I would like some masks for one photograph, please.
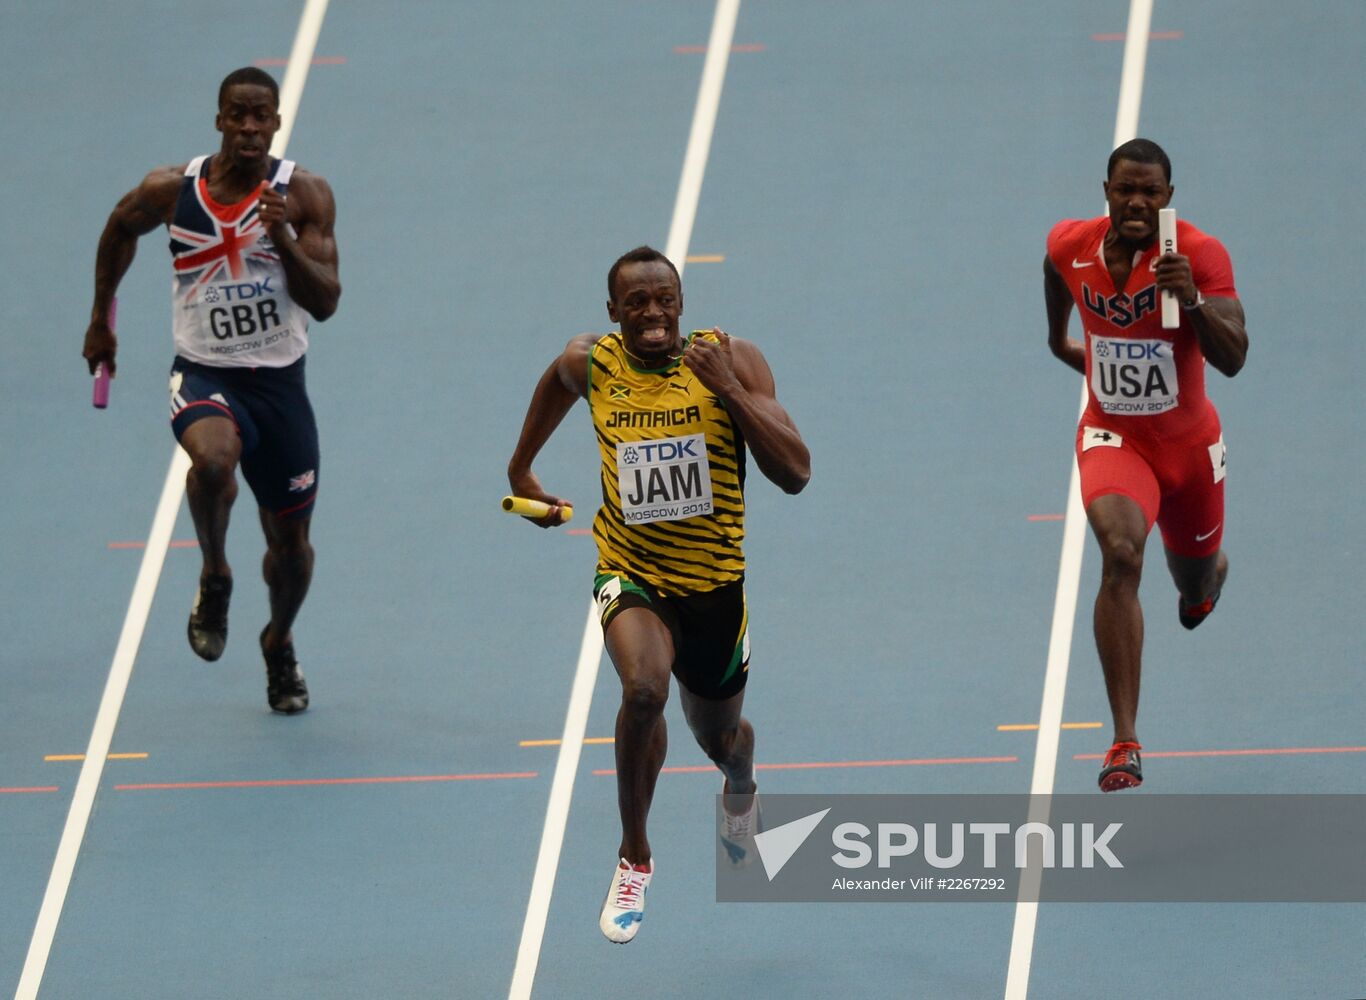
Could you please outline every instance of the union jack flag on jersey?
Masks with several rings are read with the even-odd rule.
[[[252,195],[234,205],[221,205],[210,197],[204,166],[209,157],[203,157],[193,162],[187,170],[173,222],[168,226],[174,271],[180,294],[185,302],[195,302],[203,289],[203,302],[214,302],[220,291],[211,283],[246,279],[278,262],[279,258],[259,218],[259,195]],[[272,160],[270,183],[281,186],[281,165],[289,161]]]

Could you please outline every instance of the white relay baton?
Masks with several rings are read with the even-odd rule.
[[[1158,211],[1159,235],[1162,254],[1177,253],[1176,214],[1174,209],[1165,208]],[[1161,321],[1163,329],[1177,329],[1180,325],[1180,309],[1175,294],[1169,290],[1164,290],[1161,296]]]

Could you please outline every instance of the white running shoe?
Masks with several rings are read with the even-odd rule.
[[[720,832],[721,843],[725,850],[730,867],[736,869],[741,869],[750,865],[758,855],[754,837],[761,831],[758,792],[753,795],[749,811],[740,815],[733,815],[722,808],[723,817]]]
[[[646,895],[654,873],[654,865],[652,860],[647,870],[633,866],[623,857],[614,871],[613,879],[601,911],[599,925],[603,934],[613,943],[628,943],[634,938],[642,922]]]

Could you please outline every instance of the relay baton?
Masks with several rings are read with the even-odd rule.
[[[1159,235],[1162,254],[1177,253],[1176,217],[1175,209],[1165,208],[1158,211]],[[1180,310],[1175,294],[1169,290],[1163,290],[1161,298],[1161,321],[1163,329],[1177,329],[1180,325]]]
[[[536,519],[544,518],[550,512],[552,505],[542,501],[513,496],[505,496],[502,501],[502,509],[506,512]],[[566,523],[573,519],[573,506],[561,505],[561,523]]]
[[[110,377],[104,362],[100,362],[96,367],[93,384],[92,397],[92,404],[94,408],[103,409],[108,406],[110,387]],[[108,324],[112,332],[115,327],[117,308],[117,298],[111,301],[108,316]]]

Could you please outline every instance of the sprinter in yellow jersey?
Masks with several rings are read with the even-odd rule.
[[[600,449],[603,503],[593,525],[599,555],[594,589],[608,650],[623,687],[614,736],[623,838],[599,926],[610,941],[629,943],[639,927],[654,866],[646,831],[647,812],[666,751],[665,707],[671,673],[677,677],[684,716],[699,745],[725,776],[722,839],[733,864],[751,862],[758,822],[751,724],[741,716],[749,654],[742,553],[746,448],[763,474],[787,493],[800,493],[810,478],[809,454],[794,423],[776,398],[773,376],[759,348],[716,329],[683,337],[679,326],[684,301],[677,269],[661,252],[642,246],[623,255],[609,270],[607,311],[620,332],[576,336],[538,381],[508,473],[513,494],[553,504],[541,527],[558,525],[569,502],[543,490],[531,463],[578,398],[587,398]]]

